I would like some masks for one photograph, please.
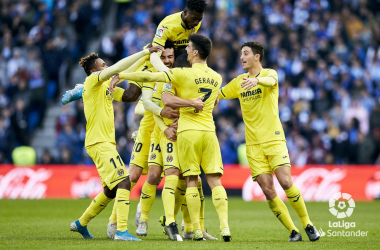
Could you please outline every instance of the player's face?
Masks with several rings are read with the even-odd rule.
[[[203,13],[199,13],[195,11],[189,11],[185,9],[184,12],[184,22],[186,26],[187,29],[192,29],[196,27],[201,21],[203,17]]]
[[[106,67],[107,69],[106,63],[101,59],[99,58],[95,60],[95,65],[94,69],[90,70],[93,72],[101,71],[105,69]]]
[[[240,57],[244,71],[250,69],[258,60],[259,62],[260,55],[258,54],[254,54],[251,48],[246,46],[242,48],[241,53],[241,57]]]
[[[194,57],[197,51],[194,51],[192,42],[190,40],[186,48],[187,53],[188,57],[188,59],[187,57],[188,61],[192,63]]]
[[[161,57],[160,57],[163,63],[169,68],[173,68],[175,58],[174,55],[174,49],[172,48],[167,48],[162,52]]]

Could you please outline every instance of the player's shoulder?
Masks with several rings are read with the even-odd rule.
[[[243,80],[241,79],[249,77],[249,73],[247,72],[248,73],[244,73],[239,75],[232,80]]]
[[[94,72],[87,76],[85,80],[85,83],[91,82],[91,83],[95,82],[100,81],[100,75],[101,71],[96,71],[98,72]]]
[[[181,17],[181,13],[183,12],[177,12],[179,13],[175,13],[170,15],[166,17],[160,22],[159,27],[161,27],[166,28],[162,26],[174,26],[175,24],[182,23],[179,21],[178,23],[178,19],[182,18]]]
[[[276,70],[269,68],[264,68],[262,69],[263,73],[263,76],[265,74],[266,75],[277,74]]]

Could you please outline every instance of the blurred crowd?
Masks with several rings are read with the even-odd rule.
[[[45,113],[47,104],[60,100],[60,86],[65,83],[69,75],[72,64],[77,65],[78,57],[85,53],[89,38],[99,32],[98,28],[102,15],[101,8],[103,4],[101,0],[82,0],[78,1],[72,0],[0,0],[0,131],[0,163],[11,162],[11,152],[15,147],[23,145],[30,145],[31,136],[37,127],[41,126]]]
[[[244,73],[240,61],[240,46],[246,41],[259,41],[265,48],[263,67],[277,70],[279,81],[279,113],[285,132],[292,164],[301,167],[307,164],[380,164],[380,2],[368,0],[325,0],[209,0],[199,33],[210,37],[213,42],[213,51],[208,61],[209,65],[223,76],[224,85],[238,75]],[[115,17],[116,27],[106,27],[114,30],[113,34],[102,38],[99,50],[100,55],[109,64],[138,51],[153,39],[158,24],[165,16],[181,11],[185,5],[185,0],[135,0],[119,4]],[[63,109],[56,123],[57,143],[61,153],[60,162],[92,164],[91,160],[84,150],[85,124],[82,102],[77,102]],[[214,116],[224,164],[244,162],[240,149],[244,146],[244,125],[238,100],[222,100],[214,111]],[[59,13],[77,37],[69,40],[77,50],[70,50],[71,54],[83,56],[79,35],[83,31],[71,17],[78,18],[86,1],[76,2],[56,1],[49,13],[46,4],[40,3],[53,20],[43,22],[33,19],[38,30],[50,30],[45,43],[37,42],[31,44],[45,50],[49,40],[54,41],[53,31],[59,26]],[[133,142],[130,138],[132,132],[137,130],[141,117],[134,114],[135,103],[127,104],[114,102],[117,149],[125,163],[129,162]],[[8,107],[11,102],[16,107],[7,109],[9,114],[16,112],[18,103],[7,91],[8,86],[0,90],[0,106]],[[19,40],[15,41],[7,60],[4,56],[4,42],[7,36],[2,28],[3,36],[1,62],[8,63],[18,55],[14,50]],[[56,162],[47,149],[42,159],[44,163]],[[0,123],[0,136],[6,128],[6,118],[1,118]],[[27,50],[30,45],[26,42],[21,44],[21,49]],[[23,35],[16,36],[10,34],[8,39],[14,40]],[[9,11],[2,11],[2,16],[14,13]],[[48,71],[50,67],[42,66],[40,71]],[[8,1],[4,1],[9,8],[13,5]],[[25,82],[29,90],[31,80]],[[58,7],[60,2],[65,2],[62,8]],[[6,86],[13,85],[11,78]],[[39,6],[34,13],[41,13]],[[94,13],[93,3],[98,1],[90,1]],[[11,24],[8,33],[13,31]],[[21,80],[17,87],[23,86]],[[38,53],[35,58],[42,58]]]

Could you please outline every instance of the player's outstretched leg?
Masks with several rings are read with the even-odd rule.
[[[62,100],[62,104],[65,105],[73,101],[79,100],[82,99],[83,85],[84,84],[76,84],[75,88],[71,90],[67,91],[66,92],[63,97]]]
[[[220,223],[220,234],[222,239],[226,242],[230,242],[231,240],[231,234],[229,229],[228,220],[228,200],[226,192],[224,188],[221,184],[220,178],[220,174],[206,174],[207,181],[211,189],[212,193],[212,200],[218,214]]]
[[[263,192],[266,197],[269,207],[273,213],[279,220],[290,232],[289,241],[301,241],[302,237],[298,230],[295,226],[291,218],[288,210],[286,206],[280,198],[278,197],[274,187],[273,180],[273,175],[264,173],[260,175],[256,178],[257,183],[259,184]]]
[[[109,198],[105,195],[104,191],[102,191],[93,199],[90,205],[79,219],[79,220],[72,222],[70,226],[71,230],[71,231],[78,232],[86,239],[91,239],[95,238],[91,235],[87,229],[87,225],[91,219],[98,215],[107,205],[112,199],[113,198]]]
[[[295,184],[293,184],[291,176],[291,172],[289,167],[280,167],[275,170],[276,176],[280,184],[284,190],[290,204],[296,212],[300,219],[302,223],[302,225],[306,232],[308,236],[310,241],[315,241],[319,240],[320,236],[318,230],[314,227],[312,222],[310,221],[304,200],[300,191]]]
[[[170,168],[165,171],[165,184],[162,193],[162,197],[165,213],[165,224],[164,229],[170,240],[177,241],[182,241],[182,237],[180,235],[178,231],[177,225],[175,221],[175,212],[174,214],[175,206],[175,193],[177,188],[179,176],[179,170],[174,168]]]
[[[117,205],[116,209],[117,219],[117,231],[114,239],[116,240],[127,241],[141,241],[141,240],[135,237],[128,232],[127,224],[129,211],[130,202],[129,199],[131,182],[130,184],[129,178],[127,178],[119,183],[118,184],[118,188],[116,193],[116,197],[115,201]]]

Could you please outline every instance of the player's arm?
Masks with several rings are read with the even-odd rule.
[[[149,72],[136,72],[132,73],[123,73],[119,74],[120,79],[133,81],[138,82],[165,82],[165,79],[164,72],[157,72],[153,73]]]
[[[153,65],[155,69],[161,72],[162,72],[166,71],[171,70],[166,66],[165,65],[160,58],[160,57],[162,53],[161,51],[153,53],[150,56],[150,61],[152,65]]]
[[[140,115],[144,115],[145,111],[144,107],[142,102],[138,102],[138,103],[135,108],[135,114]]]
[[[169,140],[175,142],[176,140],[176,128],[171,126],[166,126],[162,118],[155,115],[153,115],[156,123],[158,125],[160,129],[165,135]]]
[[[179,117],[179,112],[168,107],[162,108],[152,101],[153,94],[153,90],[151,89],[143,89],[142,92],[142,99],[145,110],[149,111],[155,115],[162,117],[162,116],[166,117],[170,119],[174,119]]]
[[[203,101],[203,97],[199,97],[192,100],[183,99],[176,96],[168,92],[163,92],[161,97],[164,104],[166,106],[173,108],[189,107],[193,107],[198,110],[203,112],[203,108],[205,104]]]
[[[138,86],[134,84],[129,84],[129,86],[127,90],[125,90],[121,88],[116,87],[112,88],[109,88],[110,92],[113,93],[115,101],[115,95],[121,94],[121,98],[120,101],[125,102],[132,102],[136,101],[141,94],[141,88]],[[120,82],[119,74],[116,74],[110,82],[110,86],[116,86],[117,83]],[[117,89],[119,89],[117,94],[116,91]],[[124,91],[121,93],[121,90]]]
[[[219,90],[219,95],[217,99],[221,99],[219,100],[226,99],[233,99],[238,97],[238,91],[240,86],[238,85],[237,78],[235,78],[231,81],[225,86]],[[217,104],[216,102],[215,106]]]
[[[135,62],[146,55],[148,55],[151,53],[156,52],[164,49],[160,46],[156,46],[148,49],[145,49],[141,51],[119,61],[115,64],[105,69],[100,73],[100,77],[103,81],[107,80],[112,76],[121,72],[127,69],[132,66]]]
[[[244,81],[241,83],[241,87],[245,89],[245,90],[249,90],[258,85],[260,85],[264,87],[271,87],[275,86],[278,82],[278,78],[277,74],[275,70],[270,70],[270,71],[267,76],[263,77],[247,78],[243,78]]]
[[[150,55],[146,55],[144,56],[138,60],[131,66],[127,69],[121,72],[122,73],[129,73],[134,72],[140,67],[149,59]]]

